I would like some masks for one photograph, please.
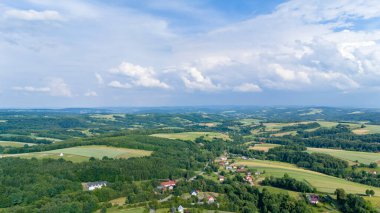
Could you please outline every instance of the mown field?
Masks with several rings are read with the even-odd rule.
[[[183,132],[179,133],[162,133],[150,135],[152,136],[164,138],[171,139],[188,140],[193,141],[197,138],[204,136],[205,140],[211,140],[214,138],[219,138],[225,140],[230,140],[229,136],[225,134],[214,132]]]
[[[264,143],[262,144],[256,144],[253,146],[249,147],[249,149],[253,150],[257,150],[266,152],[270,149],[281,145],[275,144]]]
[[[235,163],[241,165],[245,165],[252,168],[256,169],[261,172],[265,171],[264,176],[269,176],[282,177],[286,173],[292,177],[299,180],[307,182],[321,192],[332,193],[338,188],[343,188],[346,192],[351,193],[360,194],[364,194],[366,189],[373,189],[375,192],[375,196],[380,196],[380,188],[365,185],[348,181],[316,172],[299,168],[294,165],[286,163],[270,161],[260,160],[246,160]]]
[[[32,143],[17,142],[11,141],[0,141],[0,146],[18,147],[22,147],[26,144],[30,146],[36,145]]]
[[[380,153],[365,152],[353,151],[340,150],[336,149],[316,148],[309,148],[311,147],[307,148],[307,152],[312,153],[323,153],[328,154],[341,159],[353,162],[357,161],[360,163],[368,164],[374,162],[380,163]]]
[[[42,152],[28,153],[24,154],[6,155],[4,157],[13,157],[32,158],[34,157],[39,159],[44,158],[51,158],[56,159],[63,158],[63,159],[75,162],[82,162],[87,160],[92,157],[100,159],[106,156],[112,158],[126,158],[148,156],[152,153],[151,151],[132,149],[112,147],[104,146],[81,146],[77,147],[73,147]],[[63,157],[60,156],[60,153],[63,153]]]

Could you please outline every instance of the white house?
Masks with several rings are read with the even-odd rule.
[[[86,186],[89,191],[94,191],[92,190],[103,188],[101,187],[107,186],[108,183],[105,181],[100,181],[96,182],[90,182],[86,183]]]
[[[184,212],[184,208],[180,205],[178,208],[178,212],[183,213]]]

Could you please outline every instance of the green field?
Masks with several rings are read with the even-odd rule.
[[[183,132],[179,133],[162,133],[150,135],[153,136],[158,137],[171,139],[188,140],[193,141],[197,138],[203,136],[204,136],[206,140],[211,140],[214,138],[220,138],[224,140],[230,140],[229,136],[221,133],[213,132]]]
[[[132,149],[112,147],[104,146],[79,146],[77,147],[73,147],[42,152],[29,153],[25,154],[6,155],[6,157],[14,157],[31,158],[33,157],[41,159],[42,158],[50,158],[57,159],[61,158],[75,162],[80,162],[87,161],[90,157],[94,157],[100,159],[105,156],[112,158],[125,158],[125,159],[133,157],[139,157],[151,155],[151,151]],[[60,153],[63,153],[63,157],[60,156]]]
[[[357,134],[380,134],[380,125],[368,125],[366,123],[364,128],[358,128],[353,130],[354,133]]]
[[[30,146],[36,145],[32,143],[17,142],[11,141],[0,141],[0,146],[18,147],[22,147],[26,144]]]
[[[294,165],[286,163],[270,161],[258,160],[247,160],[243,161],[240,161],[236,164],[241,165],[245,165],[256,169],[259,171],[265,171],[264,176],[269,176],[282,177],[286,173],[292,177],[302,181],[306,181],[314,187],[320,192],[333,193],[337,188],[341,188],[345,189],[347,193],[364,194],[366,189],[372,189],[376,192],[375,196],[380,196],[380,188],[364,185],[357,183],[352,182],[342,179],[330,176],[316,172],[299,168]]]
[[[264,143],[262,144],[256,144],[253,146],[249,147],[249,149],[254,150],[258,150],[266,152],[270,149],[281,145],[275,144]]]
[[[353,162],[357,161],[360,163],[368,164],[372,162],[376,162],[380,163],[380,153],[365,152],[351,151],[341,150],[335,149],[315,148],[307,148],[307,152],[312,153],[323,153],[328,154],[341,159]]]

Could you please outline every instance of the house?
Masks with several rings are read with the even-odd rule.
[[[257,171],[255,173],[256,177],[257,176],[261,174],[261,172]]]
[[[177,210],[179,211],[177,212],[183,213],[184,212],[184,208],[180,205]]]
[[[173,190],[174,186],[176,186],[176,182],[172,180],[164,182],[163,183],[162,181],[159,187],[158,188],[163,190],[164,191],[168,189],[171,190]]]
[[[375,171],[370,171],[369,173],[373,175],[376,175],[378,173]]]
[[[223,156],[221,157],[220,158],[221,161],[226,161],[227,159],[227,157],[225,156]]]
[[[233,169],[232,166],[226,166],[226,168],[225,166],[226,170],[232,170]]]
[[[175,207],[172,207],[170,211],[171,213],[175,213],[176,211]]]
[[[62,153],[61,152],[59,156],[62,157],[65,155]]]
[[[199,194],[198,190],[194,190],[190,192],[190,195],[193,196],[198,196],[198,192]]]
[[[222,182],[223,182],[225,178],[223,177],[225,176],[219,176],[219,181]]]
[[[215,202],[215,198],[213,196],[209,196],[207,199],[208,204],[213,204]]]
[[[238,168],[236,171],[236,172],[241,173],[245,173],[246,171],[246,169],[244,168]]]
[[[245,179],[248,183],[253,184],[253,178],[250,176],[246,176]]]
[[[88,191],[93,191],[93,190],[102,188],[103,186],[107,186],[108,182],[104,181],[100,181],[96,182],[91,182],[85,183],[85,186]]]
[[[224,166],[225,164],[225,162],[224,161],[220,161],[218,164],[220,165],[218,166]]]
[[[249,158],[245,156],[242,156],[243,161],[244,160],[247,160]]]
[[[313,204],[317,204],[319,201],[319,196],[318,196],[314,194],[309,194],[307,197],[310,203]]]

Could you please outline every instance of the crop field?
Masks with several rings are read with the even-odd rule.
[[[253,146],[249,147],[249,149],[253,150],[257,150],[266,152],[270,149],[281,145],[275,144],[264,143],[262,144],[256,144]]]
[[[26,144],[30,146],[36,145],[32,143],[19,142],[9,141],[0,141],[0,146],[18,147],[22,147]]]
[[[312,171],[299,168],[294,165],[286,163],[270,161],[258,160],[247,160],[238,162],[235,164],[241,165],[245,165],[256,169],[259,171],[265,171],[264,176],[269,176],[282,177],[286,172],[289,176],[301,181],[305,181],[309,183],[319,191],[321,192],[332,193],[338,188],[343,188],[346,192],[351,193],[360,194],[364,194],[366,189],[372,189],[376,192],[375,196],[380,196],[380,188],[364,185],[357,183],[352,182],[342,179],[330,176],[320,173]]]
[[[150,135],[153,136],[158,137],[171,139],[188,140],[193,141],[197,138],[203,136],[204,136],[206,140],[211,140],[214,138],[219,138],[225,140],[230,140],[229,136],[225,134],[213,132],[184,132],[180,133],[162,133]]]
[[[365,152],[353,151],[340,150],[336,149],[316,148],[307,148],[307,152],[312,153],[323,153],[328,154],[341,159],[353,162],[357,161],[360,163],[368,164],[372,162],[375,162],[380,163],[380,153]]]
[[[57,159],[62,158],[68,160],[75,162],[80,162],[87,161],[91,157],[100,159],[105,156],[112,158],[126,158],[148,156],[152,153],[151,151],[132,149],[112,147],[104,146],[80,146],[78,147],[73,147],[42,152],[29,153],[25,154],[5,155],[7,157],[12,157],[33,158],[31,157],[40,158],[50,158]],[[60,155],[60,153],[64,153],[62,157]]]

